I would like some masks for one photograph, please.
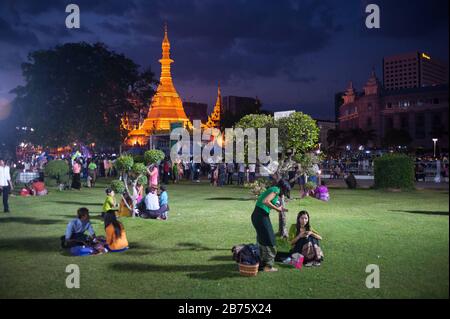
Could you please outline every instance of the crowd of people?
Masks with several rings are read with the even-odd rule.
[[[90,216],[87,207],[78,209],[76,218],[67,224],[65,235],[61,237],[61,245],[75,254],[82,255],[82,251],[87,245],[90,254],[126,251],[129,246],[124,226],[117,218],[128,216],[136,216],[146,219],[168,220],[169,210],[169,199],[167,188],[168,183],[178,183],[182,180],[197,182],[202,178],[207,178],[212,186],[221,187],[235,184],[242,185],[256,181],[259,171],[259,165],[226,163],[212,164],[177,161],[173,162],[167,157],[160,163],[149,166],[147,171],[148,185],[137,184],[132,187],[133,201],[128,194],[120,194],[120,201],[116,200],[116,195],[112,189],[106,189],[106,197],[103,203],[101,218],[103,219],[105,235],[97,236],[90,222]],[[356,188],[355,167],[357,172],[373,170],[375,157],[364,152],[355,157],[329,158],[303,172],[300,165],[293,165],[287,176],[279,177],[271,176],[272,184],[258,196],[251,218],[252,225],[255,229],[260,258],[260,271],[276,272],[275,262],[290,263],[292,259],[302,256],[305,266],[320,266],[324,257],[320,244],[322,237],[311,225],[311,217],[308,211],[302,210],[297,214],[296,223],[291,225],[288,238],[291,248],[287,251],[278,251],[276,237],[271,223],[270,214],[272,210],[282,214],[288,212],[285,204],[295,186],[299,185],[301,197],[310,196],[325,202],[330,200],[330,194],[322,175],[326,169],[331,179],[344,178],[349,188]],[[79,153],[61,158],[68,162],[72,176],[70,188],[80,190],[84,179],[87,187],[95,187],[98,177],[111,177],[117,175],[114,165],[114,158],[103,156],[86,157]],[[448,158],[417,158],[415,168],[416,180],[424,179],[427,164],[439,162],[437,168],[442,171],[442,176],[448,178]],[[0,189],[3,195],[4,212],[9,212],[8,195],[13,186],[9,166],[0,159]],[[42,171],[48,161],[47,157],[35,157],[23,162],[23,171],[37,170]],[[49,193],[41,179],[35,179],[26,186],[29,195],[42,196]],[[315,184],[314,188],[306,188],[308,183]]]

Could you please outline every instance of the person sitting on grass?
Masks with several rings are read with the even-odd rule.
[[[325,181],[321,181],[321,185],[317,187],[314,191],[314,197],[317,199],[324,201],[329,201],[329,191],[325,183]]]
[[[109,210],[104,217],[104,222],[106,237],[106,243],[105,247],[108,251],[113,252],[120,252],[124,251],[128,249],[128,243],[125,230],[123,224],[118,221],[117,220],[114,210]]]
[[[169,206],[168,205],[168,198],[167,187],[163,185],[161,185],[160,189],[159,202],[160,210],[162,211],[160,219],[166,220],[168,217]]]
[[[357,186],[357,182],[355,177],[353,173],[351,172],[350,172],[345,179],[346,184],[349,189],[355,189]]]
[[[31,185],[31,191],[33,196],[44,196],[48,194],[48,191],[45,186],[44,182],[40,181],[37,179],[35,179]]]
[[[146,189],[146,195],[143,201],[144,201],[145,207],[145,211],[140,214],[141,218],[152,219],[166,219],[165,214],[167,210],[167,206],[162,208],[161,208],[158,197],[157,192],[158,186],[156,185],[152,185],[151,187]]]
[[[84,207],[78,209],[77,214],[77,218],[69,222],[66,228],[65,236],[61,236],[61,243],[63,248],[70,248],[76,246],[81,245],[90,238],[96,238],[95,233],[92,226],[90,222],[89,210]],[[89,237],[84,233],[87,231],[89,232]]]
[[[292,224],[289,234],[292,239],[290,242],[292,247],[289,253],[278,253],[276,257],[276,261],[286,262],[286,258],[288,258],[295,253],[304,255],[304,262],[306,267],[315,266],[320,266],[321,262],[323,259],[323,253],[318,242],[323,239],[310,225],[310,219],[308,211],[300,211],[297,216],[296,224]]]
[[[117,212],[117,217],[128,217],[132,216],[132,209],[131,211],[128,207],[128,206],[131,207],[133,210],[133,203],[131,197],[126,193],[124,193],[122,198],[120,202],[118,211]]]
[[[115,198],[115,194],[113,190],[109,188],[108,187],[105,191],[107,196],[104,202],[102,210],[102,216],[103,218],[107,211],[114,210],[117,206],[116,200]]]

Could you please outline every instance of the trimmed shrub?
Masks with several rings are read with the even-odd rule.
[[[118,180],[113,180],[110,186],[113,191],[118,194],[122,194],[126,191],[125,186],[123,182]]]
[[[165,157],[165,155],[163,151],[154,149],[153,150],[149,150],[145,152],[144,156],[145,160],[145,164],[149,165],[150,164],[154,164],[158,163],[164,159]]]
[[[145,160],[144,155],[134,155],[133,157],[134,163],[141,163],[145,164]]]
[[[44,172],[45,176],[46,176],[52,180],[54,182],[49,184],[51,185],[57,185],[61,183],[68,183],[69,181],[69,173],[70,169],[68,164],[66,161],[62,160],[53,160],[48,163],[45,167]]]
[[[132,156],[130,155],[122,155],[116,160],[115,165],[116,169],[120,172],[124,171],[128,171],[131,170],[134,164],[134,161]]]
[[[374,173],[375,183],[374,187],[380,189],[394,188],[399,189],[414,189],[414,162],[410,157],[404,154],[386,154],[374,160]]]

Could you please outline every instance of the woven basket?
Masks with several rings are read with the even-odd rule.
[[[254,265],[248,265],[240,263],[239,264],[239,270],[241,275],[244,276],[249,277],[256,276],[258,272],[259,264],[260,263],[258,263]]]

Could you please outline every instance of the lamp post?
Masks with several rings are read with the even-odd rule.
[[[436,158],[436,143],[438,142],[438,138],[433,138],[432,140],[434,144],[434,149],[433,147],[434,151],[434,158]]]

